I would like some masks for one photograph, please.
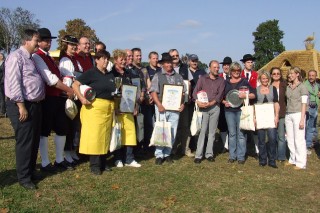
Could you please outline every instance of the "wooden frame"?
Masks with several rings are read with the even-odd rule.
[[[134,113],[135,106],[136,102],[137,90],[137,86],[127,85],[122,85],[122,94],[120,102],[120,107],[119,105],[120,112],[133,113]]]
[[[174,111],[179,111],[179,109],[181,105],[182,98],[184,98],[183,95],[183,85],[177,85],[165,84],[163,85],[162,102],[163,107],[164,105],[165,110]]]

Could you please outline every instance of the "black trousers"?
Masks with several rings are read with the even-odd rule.
[[[100,169],[102,172],[105,168],[106,164],[106,156],[108,155],[90,155],[90,166],[91,170],[94,169]]]
[[[5,96],[4,89],[4,85],[2,84],[0,84],[0,113],[5,114],[6,112]]]
[[[31,176],[34,171],[36,167],[36,163],[39,145],[41,126],[42,114],[42,110],[41,103],[34,103],[26,101],[24,103],[26,108],[28,112],[28,117],[26,121],[22,122],[19,121],[19,110],[17,104],[7,99],[7,114],[11,122],[12,126],[14,130],[16,142],[16,166],[18,181],[21,183],[25,183],[31,181]]]

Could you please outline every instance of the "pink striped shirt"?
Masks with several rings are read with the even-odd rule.
[[[35,102],[43,100],[45,97],[45,90],[44,83],[40,75],[35,66],[34,62],[31,57],[31,55],[22,45],[20,48],[10,54],[7,58],[5,64],[5,95],[11,100],[17,102],[22,102],[26,101]]]

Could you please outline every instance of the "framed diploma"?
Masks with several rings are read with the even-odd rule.
[[[182,98],[183,93],[183,85],[175,85],[165,84],[163,87],[162,100],[162,104],[166,110],[173,111],[179,111],[179,109],[181,105]]]
[[[122,88],[122,96],[120,102],[120,112],[133,113],[135,108],[136,99],[137,91],[137,86],[127,85],[123,85]]]
[[[268,102],[270,103],[259,104],[255,104],[254,106],[255,110],[256,122],[256,129],[264,129],[275,128],[275,124],[274,119],[275,118],[274,113],[274,103],[272,102]]]

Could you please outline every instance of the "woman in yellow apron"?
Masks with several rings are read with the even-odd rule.
[[[83,106],[81,107],[80,117],[82,125],[81,132],[79,153],[90,155],[90,168],[92,173],[99,176],[104,171],[111,171],[111,169],[106,166],[106,155],[109,149],[110,140],[112,125],[112,119],[114,108],[114,102],[112,93],[115,91],[114,75],[106,70],[110,56],[110,53],[106,51],[100,51],[95,54],[95,60],[96,66],[81,75],[73,84],[73,89]],[[80,85],[91,87],[96,94],[93,100],[89,99],[88,93],[84,94],[80,93]]]

